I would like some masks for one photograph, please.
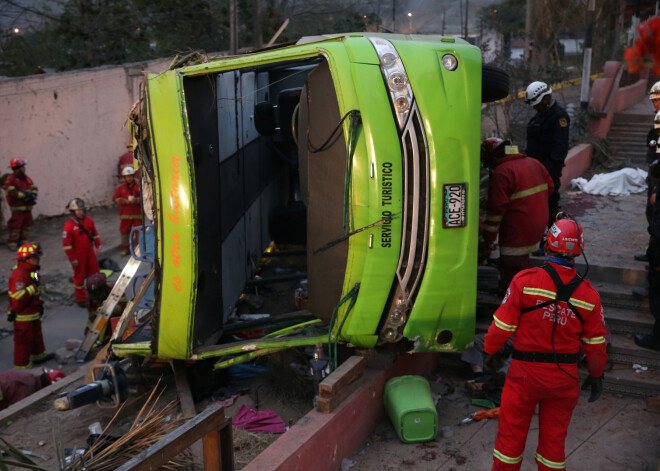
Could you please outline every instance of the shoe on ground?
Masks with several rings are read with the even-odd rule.
[[[54,353],[48,353],[44,358],[37,360],[33,360],[33,363],[36,364],[40,364],[50,360],[54,358],[55,357]]]
[[[125,249],[122,249],[120,252],[120,256],[127,256],[129,255],[129,251]]]
[[[639,261],[647,262],[648,261],[648,257],[646,253],[642,253],[640,254],[635,254],[634,256],[634,260]]]
[[[635,344],[641,347],[657,351],[660,351],[660,340],[656,340],[652,335],[645,334],[643,335],[639,334],[634,336],[634,340]]]
[[[86,305],[86,301],[76,301],[76,303],[79,307],[86,308],[87,304]]]
[[[632,289],[632,294],[637,297],[648,297],[649,295],[649,287],[647,286],[645,287]]]

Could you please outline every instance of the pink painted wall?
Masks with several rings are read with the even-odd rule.
[[[138,86],[143,70],[159,72],[167,67],[168,61],[107,67],[0,80],[0,173],[10,172],[8,165],[12,157],[19,156],[28,159],[27,172],[39,188],[39,197],[32,216],[51,216],[65,213],[65,204],[74,197],[82,197],[90,206],[109,205],[115,184],[116,162],[130,140],[129,134],[123,126],[132,105],[137,100]]]

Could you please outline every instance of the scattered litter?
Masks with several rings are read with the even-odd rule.
[[[486,399],[473,398],[472,400],[471,398],[471,404],[474,405],[481,406],[489,409],[493,409],[497,406],[496,405],[493,401]]]
[[[628,195],[632,193],[639,193],[643,191],[647,188],[646,182],[647,172],[641,169],[625,168],[614,172],[594,175],[589,181],[581,177],[571,180],[571,188],[576,188],[586,193],[600,195]]]
[[[442,427],[441,431],[442,437],[447,438],[451,437],[453,434],[453,427],[449,426],[444,426],[446,427]]]
[[[638,374],[644,372],[648,370],[648,367],[643,365],[637,364],[633,364],[632,367],[635,372],[636,373]]]
[[[284,422],[275,412],[267,409],[260,411],[242,405],[235,417],[232,423],[233,427],[240,428],[253,432],[259,432],[282,433],[286,431],[286,427]]]

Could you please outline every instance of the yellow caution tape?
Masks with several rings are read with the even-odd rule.
[[[581,84],[583,79],[581,77],[557,83],[551,84],[550,86],[553,91],[563,88]],[[524,99],[525,97],[526,90],[522,90],[515,95],[510,95],[503,99],[488,103],[490,105],[504,103],[518,99]],[[599,73],[590,76],[590,80],[594,80],[603,77],[603,73]]]

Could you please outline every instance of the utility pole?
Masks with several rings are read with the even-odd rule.
[[[588,107],[590,88],[591,63],[592,49],[592,41],[593,25],[595,14],[595,0],[589,0],[588,5],[586,18],[587,20],[587,29],[585,35],[583,66],[581,93],[580,101],[582,110],[586,111]]]
[[[261,25],[261,0],[253,0],[253,46],[255,49],[259,49],[263,46],[263,41]]]
[[[530,61],[531,57],[531,49],[532,45],[531,40],[531,28],[533,9],[533,0],[526,0],[525,30],[525,41],[524,58],[526,62]]]
[[[465,0],[465,15],[464,38],[467,42],[468,38],[468,14],[469,8],[468,6],[469,0]]]
[[[237,13],[238,8],[237,4],[237,0],[230,0],[229,22],[230,24],[230,54],[235,56],[238,52],[238,36]]]

